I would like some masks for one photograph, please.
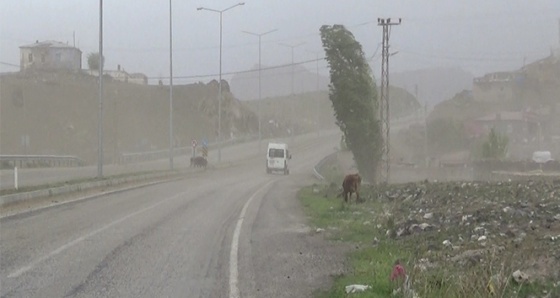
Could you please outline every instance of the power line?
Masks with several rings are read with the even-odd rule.
[[[291,63],[280,65],[268,67],[261,68],[261,70],[270,70],[290,67],[292,66],[305,64],[320,61],[325,59],[324,56],[323,58],[306,60],[304,61]],[[190,79],[205,78],[218,76],[218,74],[202,74],[200,75],[174,76],[173,79]],[[228,72],[222,72],[222,75],[232,75],[248,73],[258,72],[258,69],[251,69],[249,70],[236,71]],[[148,79],[169,79],[169,77],[158,76],[156,77],[148,77]]]
[[[431,58],[450,60],[461,61],[478,61],[482,62],[487,61],[499,61],[506,62],[515,61],[524,56],[522,55],[515,57],[508,58],[500,57],[490,57],[486,58],[482,57],[475,57],[444,55],[438,55],[418,52],[414,51],[404,50],[400,50],[400,52],[409,54]]]
[[[168,48],[159,47],[139,48],[110,47],[109,47],[105,50],[121,52],[161,52],[168,51]],[[319,37],[320,33],[315,32],[289,37],[273,40],[262,41],[262,44],[273,44],[295,40],[308,39],[314,37]],[[210,50],[215,49],[219,49],[219,46],[205,46],[203,47],[186,47],[182,48],[180,47],[172,49],[174,52],[197,51]],[[245,43],[240,43],[227,45],[223,45],[222,48],[230,49],[235,48],[253,46],[259,44],[256,42],[249,42]],[[368,21],[348,26],[346,27],[350,28],[355,28],[374,23],[376,21]]]
[[[0,60],[0,64],[3,65],[15,67],[20,68],[20,65],[18,65],[6,62],[1,62]]]

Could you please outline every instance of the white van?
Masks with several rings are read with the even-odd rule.
[[[290,154],[288,149],[288,145],[284,143],[269,143],[268,146],[267,151],[266,172],[269,174],[275,171],[283,171],[284,175],[289,175],[289,169],[288,162],[291,158],[291,154]]]

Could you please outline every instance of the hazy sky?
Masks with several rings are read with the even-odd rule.
[[[241,31],[260,33],[274,29],[278,31],[262,37],[262,65],[277,65],[291,63],[291,49],[278,43],[306,43],[294,50],[295,62],[314,59],[318,51],[323,55],[319,34],[320,25],[345,24],[363,46],[367,56],[372,57],[378,48],[373,64],[375,72],[379,73],[381,29],[377,24],[377,17],[402,18],[402,25],[393,27],[391,35],[392,51],[400,51],[391,60],[391,72],[443,66],[457,66],[481,76],[486,72],[515,69],[522,66],[524,58],[529,62],[547,56],[552,47],[558,47],[559,37],[560,0],[326,0],[247,0],[244,5],[223,13],[223,72],[242,71],[253,67],[258,61],[258,39]],[[83,52],[83,66],[87,68],[86,57],[89,52],[98,52],[99,0],[0,0],[0,71],[18,71],[11,64],[19,65],[19,46],[41,40],[56,40],[72,44],[74,31],[77,45]],[[167,77],[169,73],[169,0],[112,0],[104,2],[104,54],[106,58],[106,69],[116,69],[118,63],[129,72],[142,72],[152,78]],[[219,13],[195,10],[200,6],[221,10],[237,3],[229,0],[173,0],[173,15],[174,75],[177,83],[208,81],[208,77],[186,79],[182,77],[219,73]],[[321,71],[327,73],[326,63],[321,61]],[[315,62],[304,65],[314,70]]]

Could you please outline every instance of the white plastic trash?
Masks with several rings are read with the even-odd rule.
[[[363,285],[355,284],[353,285],[349,285],[345,287],[346,293],[353,293],[362,292],[366,290],[371,288],[371,286],[367,285]]]

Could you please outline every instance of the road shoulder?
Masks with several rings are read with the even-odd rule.
[[[329,288],[336,277],[345,274],[346,268],[346,256],[348,251],[352,250],[352,246],[344,243],[333,243],[325,239],[324,235],[309,226],[309,221],[304,213],[297,194],[300,188],[315,181],[310,175],[302,175],[296,179],[279,179],[259,202],[255,202],[248,222],[252,222],[251,227],[242,236],[240,250],[240,278],[242,282],[240,290],[244,297],[309,297],[314,295],[317,291]]]

